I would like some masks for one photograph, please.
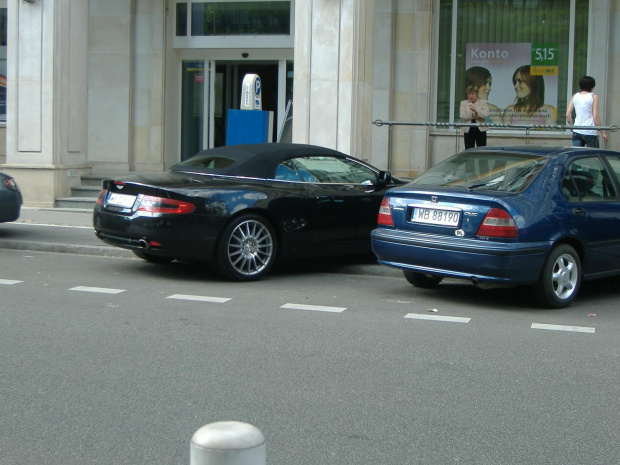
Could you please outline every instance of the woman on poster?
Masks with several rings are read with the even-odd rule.
[[[545,95],[545,86],[543,76],[539,75],[530,75],[530,65],[526,65],[520,67],[515,70],[512,80],[516,95],[514,104],[510,105],[504,110],[503,119],[504,124],[547,125],[555,124],[556,120],[556,108],[550,105],[544,103]]]

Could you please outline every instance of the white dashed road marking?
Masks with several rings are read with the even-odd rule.
[[[346,310],[348,308],[342,307],[320,306],[312,305],[296,304],[288,303],[280,307],[280,308],[300,310],[314,311],[323,312],[340,313]]]
[[[448,322],[461,323],[468,323],[472,318],[457,317],[447,316],[431,315],[410,313],[405,316],[405,318],[423,320],[427,320]]]
[[[170,299],[197,301],[217,303],[223,303],[227,302],[231,300],[230,298],[226,298],[206,296],[176,294],[166,297]]]
[[[584,333],[594,334],[596,328],[592,327],[531,323],[531,329]],[[409,313],[403,318],[430,321],[461,323],[469,323],[472,318],[462,317],[445,316],[432,314],[427,314]],[[335,313],[343,313],[348,307],[338,307],[288,303],[279,307],[285,309]],[[174,294],[165,298],[172,299],[216,303],[225,303],[231,301],[231,298],[209,296],[178,294]],[[75,291],[108,294],[119,294],[127,291],[122,289],[82,286],[77,286],[68,290]],[[13,285],[23,283],[25,281],[18,280],[0,279],[0,285]]]
[[[583,333],[595,333],[595,328],[591,327],[570,326],[545,324],[532,323],[531,328],[534,329],[550,330],[555,331],[580,332]]]
[[[126,291],[122,289],[103,288],[95,287],[79,286],[69,289],[71,291],[90,292],[95,293],[114,294],[118,294]]]

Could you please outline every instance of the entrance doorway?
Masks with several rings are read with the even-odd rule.
[[[186,160],[205,148],[217,147],[226,145],[228,109],[239,109],[242,83],[246,74],[257,74],[261,80],[261,90],[262,110],[274,112],[273,142],[277,140],[278,127],[277,123],[279,107],[284,107],[285,98],[292,98],[292,87],[287,84],[285,94],[291,87],[291,95],[279,95],[279,76],[284,75],[288,81],[288,74],[279,72],[281,65],[292,69],[292,63],[276,61],[234,61],[183,60],[182,65],[181,132],[181,159]]]

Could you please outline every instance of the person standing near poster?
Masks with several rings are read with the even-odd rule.
[[[486,68],[479,66],[474,66],[467,69],[465,74],[466,88],[471,87],[478,87],[478,99],[486,100],[487,102],[489,113],[486,120],[487,123],[501,123],[501,112],[498,106],[488,103],[490,93],[492,86],[492,77],[490,71]]]
[[[595,86],[595,79],[589,76],[582,76],[579,81],[580,92],[574,94],[569,102],[566,115],[566,120],[569,125],[573,126],[572,113],[575,109],[576,116],[574,126],[601,126],[601,123],[598,112],[598,106],[599,98],[592,91]],[[574,129],[572,133],[572,145],[580,147],[589,147],[598,148],[597,130]],[[608,138],[606,132],[600,131],[604,141],[607,142]]]
[[[473,123],[484,124],[489,114],[489,109],[487,99],[478,99],[479,89],[475,86],[468,86],[466,89],[467,96],[466,100],[461,101],[460,106],[460,114],[461,120],[465,123]],[[486,132],[489,127],[467,126],[462,127],[464,134],[465,149],[472,148],[476,146],[486,146]]]

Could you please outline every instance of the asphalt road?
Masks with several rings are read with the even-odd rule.
[[[189,464],[189,442],[196,429],[214,421],[237,420],[256,425],[266,437],[268,464],[535,464],[615,464],[620,456],[620,419],[618,372],[620,317],[616,282],[587,285],[573,306],[564,310],[532,309],[528,293],[518,289],[483,291],[466,284],[448,282],[435,291],[416,290],[401,277],[327,272],[298,265],[282,268],[261,283],[225,283],[199,265],[181,263],[159,266],[124,257],[0,249],[0,354],[0,447],[3,464]],[[8,230],[32,227],[13,225]]]
[[[431,291],[412,288],[399,273],[362,260],[358,263],[295,263],[280,267],[264,281],[252,283],[225,283],[202,265],[182,263],[158,266],[134,258],[131,254],[101,245],[90,228],[90,214],[26,209],[18,223],[0,225],[0,464],[188,464],[190,436],[203,425],[222,420],[245,421],[258,427],[267,439],[267,464],[431,464],[616,464],[620,455],[620,417],[618,373],[620,321],[618,280],[587,284],[570,309],[544,310],[533,307],[527,289],[484,290],[452,280]]]

